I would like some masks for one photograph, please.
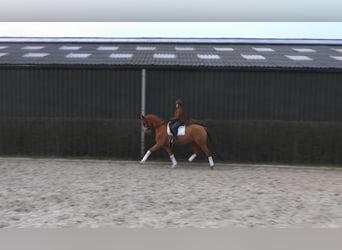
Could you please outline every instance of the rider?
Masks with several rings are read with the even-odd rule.
[[[184,120],[183,121],[184,117],[183,104],[181,100],[179,99],[175,101],[176,109],[174,113],[174,116],[170,118],[172,126],[171,127],[171,131],[172,129],[173,136],[170,141],[170,145],[172,145],[172,143],[177,143],[177,135],[178,127],[183,124]]]

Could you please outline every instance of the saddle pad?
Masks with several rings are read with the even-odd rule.
[[[186,135],[185,134],[185,125],[181,125],[183,126],[179,126],[178,130],[178,134],[177,132],[178,136]],[[167,134],[171,136],[173,135],[170,129],[169,123],[168,122],[167,129]]]
[[[183,125],[184,126],[180,126],[178,129],[178,134],[177,132],[178,136],[186,135],[185,134],[185,126]]]

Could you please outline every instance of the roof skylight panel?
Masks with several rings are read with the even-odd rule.
[[[120,48],[116,46],[100,46],[96,49],[102,51],[110,51],[117,50]]]
[[[21,57],[32,58],[40,58],[45,57],[49,55],[49,53],[29,53],[25,54]]]
[[[220,59],[220,56],[216,54],[197,54],[198,58],[203,59],[213,60],[214,59]]]
[[[6,46],[0,46],[0,49],[5,49],[9,47]]]
[[[342,61],[342,56],[329,56],[332,58],[336,60]]]
[[[133,57],[133,54],[129,53],[113,53],[108,57],[112,58],[123,59],[129,59]]]
[[[44,46],[26,46],[21,48],[24,50],[39,50],[44,48]]]
[[[256,55],[252,54],[254,55],[241,54],[242,57],[248,60],[266,60],[266,58],[264,56],[260,55]]]
[[[174,54],[166,54],[158,53],[160,54],[155,54],[154,53],[153,58],[158,59],[175,59],[176,57],[176,55]]]
[[[311,52],[309,53],[313,52],[316,52],[316,50],[309,48],[292,48],[292,50],[294,50],[298,52],[304,53],[307,52]]]
[[[92,54],[88,53],[69,53],[67,56],[66,54],[66,58],[87,58]]]
[[[342,48],[332,48],[332,50],[342,53]]]
[[[136,50],[143,51],[149,51],[157,49],[155,48],[157,47],[149,46],[138,46],[137,45]]]
[[[58,49],[62,50],[77,50],[81,49],[81,46],[63,46]]]
[[[0,53],[0,57],[7,55],[9,53]]]
[[[230,47],[215,47],[213,48],[217,51],[220,51],[225,52],[234,51],[234,49]]]
[[[263,47],[253,47],[254,50],[260,52],[274,52],[275,50],[271,48]]]
[[[307,56],[290,55],[285,55],[286,57],[292,60],[297,61],[312,61],[313,59]]]
[[[178,51],[194,51],[194,48],[192,47],[175,47],[175,50]]]

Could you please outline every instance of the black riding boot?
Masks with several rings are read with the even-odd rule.
[[[170,144],[170,147],[172,147],[172,146],[177,144],[177,134],[173,133],[173,135],[171,136],[169,144]]]
[[[172,149],[173,143],[173,136],[174,135],[170,136],[169,144],[169,148],[170,146]]]
[[[173,144],[176,145],[178,144],[178,140],[176,139],[178,139],[177,135],[174,135],[173,138]]]

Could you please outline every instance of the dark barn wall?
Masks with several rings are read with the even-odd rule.
[[[158,114],[164,117],[168,117],[172,114],[174,107],[174,101],[178,98],[183,99],[189,118],[223,120],[273,120],[296,121],[342,121],[342,73],[275,71],[251,71],[179,70],[148,70],[147,75],[147,111]]]
[[[96,118],[130,118],[137,117],[140,113],[141,97],[141,89],[140,85],[141,74],[139,70],[90,69],[29,69],[4,69],[0,70],[0,80],[1,84],[0,101],[0,117],[45,117]]]
[[[140,114],[141,96],[141,75],[140,70],[92,69],[86,69],[14,68],[12,69],[0,69],[0,154],[5,155],[42,155],[65,156],[96,156],[129,158],[137,157],[137,152],[140,152],[140,124],[138,118]]]
[[[183,99],[188,117],[200,120],[208,126],[217,148],[226,160],[237,162],[262,162],[342,164],[342,99],[342,74],[331,72],[288,71],[216,70],[192,69],[173,70],[147,68],[146,73],[146,113],[154,113],[167,120],[174,112],[174,102],[178,97]],[[68,68],[62,68],[0,68],[0,155],[65,156],[86,156],[136,159],[140,159],[140,138],[141,126],[139,120],[141,109],[141,69],[114,69]],[[185,159],[191,152],[189,147],[175,149],[177,159]],[[151,160],[158,158],[167,160],[165,152],[161,151],[151,156]],[[153,144],[153,137],[146,136],[146,149]]]
[[[148,70],[147,75],[147,102],[146,109],[147,113],[154,113],[167,120],[174,112],[174,101],[179,98],[183,99],[185,109],[189,118],[201,120],[209,127],[214,139],[217,148],[227,161],[299,163],[336,164],[342,164],[342,147],[341,143],[342,119],[342,74],[330,72],[286,71],[243,71],[197,70]],[[176,149],[177,156],[185,158],[191,154],[190,149]],[[149,138],[148,143],[152,144],[152,138]],[[165,156],[164,152],[157,156]]]

